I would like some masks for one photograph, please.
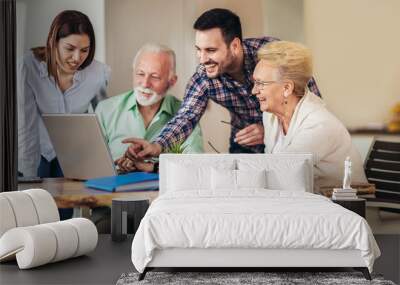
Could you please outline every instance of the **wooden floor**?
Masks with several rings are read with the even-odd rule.
[[[19,270],[15,262],[9,262],[0,265],[0,285],[19,284],[115,284],[121,274],[127,272],[133,272],[134,268],[131,262],[130,254],[132,237],[121,243],[116,243],[111,241],[110,235],[100,235],[98,245],[95,251],[88,255],[28,270]],[[398,284],[400,283],[400,235],[376,235],[376,239],[382,252],[382,256],[375,262],[374,272],[383,274],[385,278],[393,281]]]

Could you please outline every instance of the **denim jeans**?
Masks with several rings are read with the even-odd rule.
[[[37,172],[37,176],[44,178],[64,177],[62,170],[60,166],[57,158],[55,158],[49,162],[47,159],[42,156],[41,157],[41,158],[39,166]]]

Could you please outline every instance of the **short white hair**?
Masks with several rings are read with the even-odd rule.
[[[294,93],[299,96],[304,95],[308,83],[312,76],[313,72],[312,55],[310,49],[299,43],[284,41],[273,41],[262,46],[257,53],[259,60],[264,60],[274,67],[278,68],[280,77],[282,79],[288,79],[294,81]]]
[[[167,54],[170,60],[170,65],[169,78],[176,75],[176,56],[174,51],[170,48],[164,45],[155,43],[146,43],[146,44],[142,46],[136,54],[133,61],[133,69],[135,69],[137,64],[137,62],[140,57],[142,53],[147,52],[159,53],[163,53]]]

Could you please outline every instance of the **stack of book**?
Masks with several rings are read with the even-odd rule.
[[[334,200],[354,200],[358,199],[357,194],[357,190],[355,189],[349,188],[351,189],[334,188],[332,196],[333,201]]]
[[[112,192],[133,191],[142,191],[157,190],[159,186],[159,175],[155,173],[137,172],[132,173],[114,176],[104,177],[87,180],[85,183],[86,187]]]
[[[352,183],[351,185],[353,188],[357,190],[357,195],[375,194],[376,190],[374,184],[368,183]],[[338,184],[336,185],[329,185],[321,186],[320,188],[320,192],[325,196],[331,198],[333,193],[333,189],[335,188],[339,188],[342,186]]]

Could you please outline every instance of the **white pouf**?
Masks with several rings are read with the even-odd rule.
[[[75,218],[73,219],[65,220],[65,222],[71,224],[76,230],[78,234],[79,241],[78,242],[78,247],[74,256],[73,257],[79,256],[91,251],[95,249],[98,241],[98,234],[97,229],[93,222],[87,219],[83,218]]]
[[[95,249],[98,241],[98,234],[96,226],[90,220],[82,218],[76,218],[59,222],[59,213],[55,202],[50,193],[42,189],[30,189],[30,190],[7,192],[0,193],[0,262],[9,260],[16,259],[20,269],[26,269],[36,267],[47,263],[60,261],[66,259],[83,255]]]
[[[59,222],[45,224],[42,226],[49,228],[53,232],[56,237],[57,243],[61,246],[58,246],[56,254],[52,260],[52,262],[55,262],[69,258],[75,255],[78,248],[78,240],[79,240],[77,231],[73,228],[71,228],[71,223]]]
[[[58,209],[56,204],[53,198],[50,193],[45,190],[41,189],[30,189],[21,192],[27,194],[28,194],[32,200],[36,210],[38,216],[39,224],[55,222],[60,220]]]
[[[29,195],[19,191],[13,192],[4,192],[0,194],[8,200],[13,211],[14,218],[16,222],[17,227],[31,226],[39,223],[38,216],[34,205],[32,200]]]
[[[90,220],[82,218],[73,219],[47,224],[38,225],[26,227],[17,227],[6,232],[0,239],[0,261],[12,259],[15,254],[19,269],[26,269],[36,267],[47,263],[54,262],[85,254],[95,249],[98,239],[98,235],[96,227]]]
[[[8,199],[1,195],[0,196],[0,237],[6,232],[11,229],[17,227],[16,222],[12,207]]]

